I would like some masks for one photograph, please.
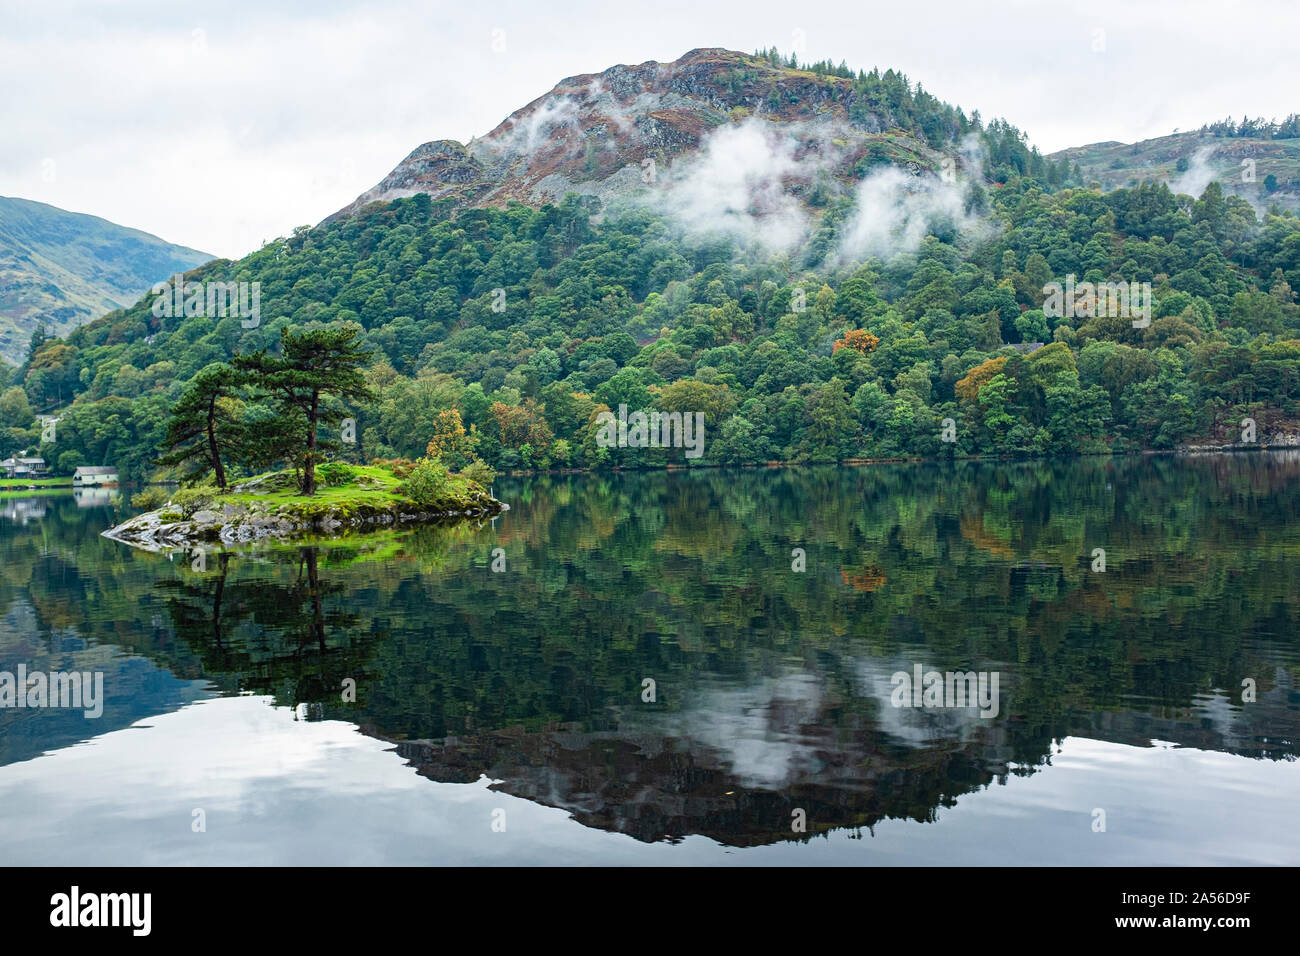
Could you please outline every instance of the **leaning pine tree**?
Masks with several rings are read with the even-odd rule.
[[[164,453],[156,462],[163,467],[183,466],[182,481],[188,484],[197,483],[212,474],[219,489],[225,490],[228,481],[222,459],[236,456],[240,448],[242,425],[233,408],[232,393],[240,386],[242,379],[239,371],[224,363],[213,363],[200,371],[191,381],[172,410],[161,449]]]
[[[337,425],[344,416],[325,400],[331,397],[345,400],[369,401],[374,398],[361,371],[372,353],[362,347],[360,341],[361,327],[353,323],[311,329],[298,333],[283,328],[281,332],[281,355],[275,356],[263,351],[233,359],[235,367],[247,374],[250,384],[266,394],[277,408],[280,420],[293,416],[302,428],[303,442],[291,441],[283,444],[285,456],[301,464],[301,494],[314,495],[316,490],[315,469],[323,450],[337,443],[319,438],[321,426]]]

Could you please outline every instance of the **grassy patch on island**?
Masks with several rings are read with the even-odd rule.
[[[361,465],[332,462],[317,466],[318,484],[314,495],[301,494],[298,474],[291,470],[269,472],[235,482],[224,493],[209,485],[169,491],[151,488],[132,498],[133,504],[145,510],[160,509],[165,520],[182,521],[202,511],[223,511],[230,505],[238,514],[256,510],[309,521],[327,518],[348,519],[390,512],[456,513],[480,507],[492,500],[481,483],[463,474],[452,474],[438,462],[426,460],[414,463],[403,462]]]

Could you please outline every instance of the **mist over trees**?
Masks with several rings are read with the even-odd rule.
[[[939,212],[926,222],[925,237],[868,259],[838,256],[854,220],[855,191],[826,187],[818,198],[812,233],[793,253],[761,254],[741,236],[684,229],[671,213],[643,204],[609,205],[574,196],[540,207],[466,209],[419,194],[279,239],[237,262],[215,261],[187,275],[193,281],[260,282],[263,320],[249,329],[236,317],[155,317],[147,299],[59,338],[41,337],[0,395],[0,433],[10,450],[36,446],[58,471],[110,462],[133,480],[154,475],[159,446],[212,451],[208,423],[229,413],[228,434],[276,434],[273,423],[292,411],[311,467],[329,454],[351,460],[420,458],[455,411],[468,450],[495,468],[649,466],[686,462],[681,448],[602,448],[595,438],[600,411],[704,411],[707,438],[699,464],[978,454],[1027,456],[1172,448],[1181,443],[1230,439],[1243,416],[1257,420],[1261,433],[1292,429],[1300,414],[1300,219],[1278,211],[1263,216],[1213,182],[1196,198],[1150,182],[1104,194],[1079,183],[1077,169],[1044,159],[1015,127],[943,104],[898,73],[853,73],[856,94],[892,123],[946,149],[972,136],[982,157],[981,175],[966,184],[960,218],[983,226],[977,233]],[[1149,326],[1087,307],[1062,317],[1045,308],[1044,286],[1071,276],[1083,284],[1150,282],[1154,304]],[[328,372],[337,394],[316,407],[311,388],[293,378],[282,333],[328,336],[355,326],[355,373]],[[237,397],[238,408],[211,401],[214,363],[263,372],[279,384]],[[238,473],[294,458],[288,448],[263,441],[255,454],[231,456]],[[58,409],[57,441],[42,444],[33,415]],[[356,419],[356,444],[328,446],[344,416]],[[847,67],[822,63],[801,67],[819,75],[848,77]],[[860,178],[891,162],[883,154],[862,158]],[[173,408],[186,422],[167,432]]]

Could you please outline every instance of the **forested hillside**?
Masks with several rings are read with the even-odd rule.
[[[27,351],[31,336],[41,325],[50,333],[64,333],[115,308],[129,305],[158,281],[211,259],[210,255],[164,241],[148,233],[114,224],[98,217],[75,213],[42,203],[0,196],[0,360],[19,363]]]
[[[1260,442],[1291,430],[1300,413],[1300,221],[1290,212],[1257,217],[1250,204],[1212,183],[1195,199],[1151,182],[1103,193],[1082,186],[1067,163],[1045,160],[1008,124],[970,118],[894,74],[857,74],[821,63],[798,71],[799,83],[845,84],[898,103],[870,114],[891,117],[875,144],[908,137],[933,151],[908,162],[870,143],[849,163],[850,181],[814,174],[789,189],[807,233],[777,249],[764,242],[763,226],[789,211],[777,200],[740,210],[759,233],[692,221],[654,189],[603,201],[574,195],[557,202],[468,209],[460,197],[418,196],[377,204],[268,245],[239,262],[214,261],[188,274],[190,281],[260,282],[261,317],[253,327],[239,317],[156,316],[152,297],[36,348],[0,398],[0,439],[7,450],[39,442],[32,415],[58,409],[57,441],[40,449],[59,469],[111,462],[136,479],[152,475],[169,408],[201,368],[278,344],[281,328],[357,322],[374,354],[367,376],[377,400],[345,411],[357,420],[356,443],[341,446],[346,459],[419,458],[455,409],[468,432],[460,448],[498,467],[610,467],[685,462],[682,449],[600,448],[595,415],[607,409],[702,412],[707,426],[702,464],[948,454],[1037,455],[1172,447],[1208,439],[1237,441],[1243,416],[1257,420]],[[1079,283],[1151,283],[1153,303],[1147,327],[1084,302],[1061,316],[1044,307],[1044,286],[1074,276]],[[235,396],[230,413],[255,419],[265,411]],[[798,179],[799,159],[777,179]],[[737,115],[737,128],[760,120]]]

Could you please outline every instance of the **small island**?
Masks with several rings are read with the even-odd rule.
[[[313,496],[302,495],[293,472],[273,472],[234,484],[224,493],[208,488],[177,489],[158,507],[102,533],[106,537],[149,551],[167,551],[190,547],[207,542],[234,545],[266,539],[287,540],[313,535],[334,535],[354,529],[374,529],[465,518],[489,518],[509,508],[493,497],[474,479],[426,466],[397,464],[361,466],[332,463],[318,467],[320,485]]]
[[[202,368],[172,408],[158,466],[181,470],[181,487],[170,492],[150,487],[130,500],[145,512],[103,533],[106,537],[148,550],[169,551],[209,542],[231,545],[270,538],[282,540],[447,520],[493,517],[508,508],[487,490],[496,472],[472,454],[474,441],[454,412],[443,415],[422,459],[373,460],[369,465],[329,459],[350,441],[355,444],[356,419],[346,415],[341,401],[373,399],[360,370],[371,353],[361,347],[359,326],[346,324],[302,331],[282,330],[278,356],[264,350]],[[252,474],[257,466],[277,466],[246,478],[232,478],[233,468]],[[331,428],[340,428],[341,441],[324,437]]]

